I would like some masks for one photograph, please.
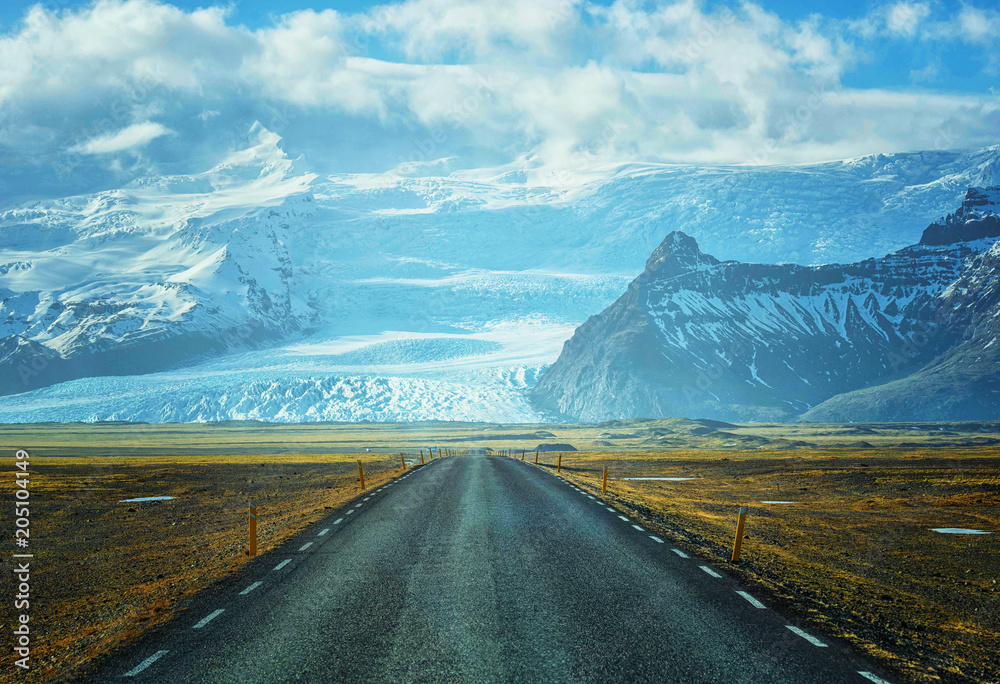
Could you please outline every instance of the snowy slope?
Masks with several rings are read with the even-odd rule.
[[[261,382],[289,400],[288,407],[271,401],[254,416],[284,420],[330,416],[376,419],[463,416],[461,396],[482,398],[475,414],[509,421],[526,417],[523,390],[558,354],[559,344],[577,324],[614,301],[668,231],[682,228],[718,256],[813,263],[870,257],[915,241],[920,229],[953,208],[967,187],[1000,172],[1000,149],[881,156],[809,166],[756,168],[631,165],[592,170],[585,178],[537,178],[528,159],[510,167],[414,178],[403,169],[383,174],[322,176],[284,154],[279,138],[257,124],[229,158],[201,175],[142,179],[117,190],[14,207],[0,213],[0,396],[0,420],[129,418],[190,420],[244,416]],[[389,382],[311,411],[292,399],[335,376],[362,387],[375,376]],[[294,348],[335,348],[354,338],[396,344],[318,366],[288,351]],[[422,335],[439,340],[443,348],[477,349],[475,365],[456,375],[447,364],[427,364]],[[222,377],[212,369],[229,358],[255,377]],[[147,406],[122,398],[121,382],[151,399]],[[179,373],[193,373],[202,379],[161,392]],[[452,408],[428,396],[455,396]],[[384,410],[376,397],[396,397]],[[531,341],[532,349],[515,351],[516,345]],[[280,369],[265,359],[284,358]]]
[[[630,417],[688,416],[726,420],[788,420],[832,397],[907,376],[965,343],[965,374],[995,381],[997,371],[992,354],[978,365],[969,362],[971,352],[985,349],[986,340],[962,342],[981,323],[959,320],[957,301],[979,302],[997,277],[994,261],[983,259],[1000,236],[1000,190],[969,190],[959,210],[926,230],[920,244],[859,263],[810,267],[721,261],[701,252],[696,241],[682,232],[671,233],[650,258],[644,271],[616,303],[581,326],[531,392],[538,407],[562,416],[591,421]],[[977,404],[989,404],[973,384],[956,376],[953,383],[938,382],[938,400],[945,391]],[[914,411],[880,411],[877,420],[930,419],[911,402]],[[842,405],[837,420],[874,420],[872,412],[858,409],[849,415]],[[982,314],[995,319],[995,306]]]

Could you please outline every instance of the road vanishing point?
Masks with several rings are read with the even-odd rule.
[[[845,645],[771,609],[765,596],[740,585],[722,567],[697,559],[612,507],[542,468],[512,458],[480,454],[434,460],[409,470],[256,559],[233,576],[192,598],[176,618],[99,662],[86,681],[220,683],[323,682],[568,682],[817,683],[886,682],[877,669]]]

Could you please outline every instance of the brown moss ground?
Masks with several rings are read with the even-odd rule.
[[[997,505],[1000,488],[1000,452],[995,447],[939,450],[891,450],[848,453],[815,451],[745,452],[704,450],[625,454],[581,453],[563,454],[562,476],[600,496],[602,469],[608,466],[611,478],[605,499],[692,552],[765,589],[774,607],[801,615],[826,633],[843,638],[899,674],[901,680],[917,682],[1000,682],[1000,525]],[[741,564],[728,564],[739,505],[750,506]],[[949,535],[932,532],[931,527],[963,527],[989,530],[992,535]],[[639,476],[676,476],[696,478],[679,482],[627,481],[619,478]],[[542,467],[554,467],[557,455],[541,454]],[[762,504],[763,500],[794,500],[794,505]]]
[[[364,459],[369,485],[378,485],[399,470],[397,453],[436,444],[447,447],[533,448],[539,442],[568,442],[594,450],[599,440],[616,443],[600,452],[566,453],[564,474],[592,491],[599,491],[601,467],[610,466],[613,479],[607,500],[681,545],[768,591],[774,607],[812,619],[819,629],[845,638],[898,672],[900,681],[999,682],[1000,568],[998,512],[1000,453],[996,447],[963,447],[960,442],[1000,437],[998,424],[925,424],[919,432],[908,426],[726,426],[727,433],[835,445],[839,448],[739,450],[734,437],[701,432],[698,423],[676,419],[597,426],[433,424],[413,425],[46,425],[0,426],[0,454],[26,447],[32,455],[33,670],[26,678],[12,668],[0,668],[0,681],[66,681],[90,658],[127,643],[150,626],[166,621],[182,600],[243,565],[248,498],[259,505],[261,548],[268,548],[358,495],[355,460]],[[752,507],[741,566],[726,566],[739,504]],[[938,535],[927,527],[978,527],[996,532],[988,536]],[[695,480],[677,483],[621,481],[626,476],[693,476]],[[119,499],[170,494],[179,498],[158,504],[118,504]],[[11,539],[12,507],[0,519],[0,537]],[[880,448],[860,451],[843,445],[860,436]],[[644,445],[664,431],[674,448]],[[767,499],[796,499],[795,506],[764,505]],[[10,600],[0,610],[6,624],[13,618]],[[902,441],[921,441],[922,447],[898,448]],[[555,465],[555,454],[541,454],[542,463]],[[12,484],[3,498],[12,506]]]
[[[70,680],[90,659],[130,642],[147,629],[172,617],[179,602],[247,563],[247,500],[258,505],[258,548],[263,552],[360,494],[356,461],[363,460],[367,488],[376,487],[402,471],[397,455],[366,454],[321,457],[316,455],[179,457],[76,458],[32,457],[30,470],[32,579],[31,625],[34,636],[29,674],[8,666],[0,670],[0,681],[46,682]],[[122,499],[164,495],[177,497],[164,502],[119,503]],[[9,516],[5,516],[0,537],[9,539],[14,531]],[[11,601],[3,600],[5,625],[13,620]]]

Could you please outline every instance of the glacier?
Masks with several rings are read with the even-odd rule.
[[[879,155],[813,165],[702,167],[660,164],[626,164],[595,168],[576,176],[547,177],[526,158],[506,167],[421,176],[404,167],[380,174],[324,174],[303,158],[289,159],[275,134],[256,124],[228,158],[202,174],[145,178],[101,193],[20,204],[0,210],[0,422],[99,420],[193,421],[230,419],[372,421],[441,420],[542,421],[525,396],[581,322],[610,305],[644,267],[646,259],[669,231],[682,229],[717,257],[772,263],[824,264],[876,257],[917,241],[923,228],[958,206],[968,186],[988,186],[1000,179],[1000,148]]]

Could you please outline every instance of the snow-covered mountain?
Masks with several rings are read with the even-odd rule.
[[[1000,254],[995,243],[1000,236],[1000,188],[969,190],[960,210],[926,229],[919,244],[883,256],[851,264],[808,267],[721,261],[702,253],[693,237],[673,231],[647,261],[646,269],[611,307],[583,324],[565,346],[557,362],[544,373],[532,393],[537,406],[562,416],[591,421],[630,417],[692,416],[728,420],[788,420],[805,413],[804,419],[846,421],[996,418],[1000,371],[995,345],[998,333],[997,280],[1000,276]]]
[[[1000,176],[1000,149],[903,154],[793,167],[710,167],[634,165],[590,169],[586,175],[548,178],[533,169],[531,159],[500,169],[454,172],[437,177],[413,176],[405,167],[388,174],[324,175],[284,153],[278,137],[257,124],[228,159],[202,174],[141,179],[117,190],[8,207],[0,215],[0,421],[54,420],[367,419],[375,420],[442,419],[538,420],[525,394],[578,324],[615,300],[666,233],[681,228],[718,256],[813,263],[869,258],[914,242],[922,227],[956,207],[966,188]]]

